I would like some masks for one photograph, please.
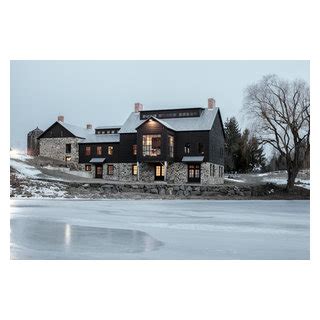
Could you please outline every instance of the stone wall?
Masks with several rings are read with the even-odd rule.
[[[71,163],[78,165],[79,157],[79,153],[78,142],[83,140],[78,138],[73,138],[67,137],[69,138],[40,138],[40,151],[39,155],[45,157],[54,159],[64,161],[66,156],[71,156]],[[71,144],[71,153],[66,153],[66,144]]]
[[[188,179],[187,164],[178,162],[176,162],[168,165],[167,174],[167,180],[169,183],[182,184],[187,183]]]
[[[132,165],[137,163],[120,163],[119,166],[119,180],[122,181],[133,181],[131,182],[137,181],[138,177],[137,175],[132,175]]]
[[[155,173],[154,164],[144,163],[140,163],[139,168],[140,169],[140,173],[139,177],[140,181],[149,182],[154,182]]]

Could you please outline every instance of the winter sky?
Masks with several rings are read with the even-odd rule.
[[[190,106],[207,106],[207,98],[214,97],[221,110],[223,120],[235,115],[243,128],[246,119],[241,115],[241,110],[245,88],[252,83],[257,81],[267,74],[276,74],[283,78],[290,79],[300,78],[309,82],[309,61],[218,61],[213,61],[11,61],[11,147],[22,149],[26,148],[26,136],[29,131],[37,127],[43,130],[53,123],[60,114],[65,116],[65,122],[85,127],[88,122],[94,126],[122,124],[132,111],[135,102],[141,102],[145,109],[168,108]]]

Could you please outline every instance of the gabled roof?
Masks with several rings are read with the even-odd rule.
[[[149,121],[151,119],[155,120],[156,121],[169,129],[173,130],[174,131],[176,130],[170,126],[167,122],[159,119],[153,116],[151,116],[147,119],[144,119],[140,125],[136,128],[134,129],[136,129],[141,126],[145,123]]]
[[[171,118],[166,118],[165,121],[157,119],[158,122],[162,121],[166,126],[170,126],[172,130],[177,131],[206,131],[211,130],[212,127],[217,114],[219,114],[219,108],[215,107],[214,109],[208,109],[206,108],[202,110],[200,117]],[[140,114],[138,113],[132,112],[121,128],[119,133],[136,133],[136,128],[140,126],[146,119],[140,120]]]
[[[39,136],[38,139],[42,137],[42,135],[43,135],[54,126],[57,124],[61,125],[63,127],[68,131],[75,137],[81,138],[84,139],[89,135],[94,133],[95,132],[91,129],[88,129],[73,125],[65,123],[66,122],[56,121]]]
[[[89,134],[86,139],[85,139],[78,143],[80,144],[89,143],[116,143],[120,142],[120,135],[118,134]]]

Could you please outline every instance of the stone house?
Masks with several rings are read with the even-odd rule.
[[[210,184],[222,184],[224,179],[224,142],[225,138],[222,120],[219,108],[215,104],[215,99],[209,98],[207,107],[143,110],[142,103],[136,103],[133,111],[122,125],[97,127],[93,130],[91,124],[83,128],[64,123],[62,116],[38,137],[40,148],[40,155],[72,163],[80,169],[91,173],[93,178],[121,181],[136,181],[149,182],[160,181],[179,184],[189,183]]]

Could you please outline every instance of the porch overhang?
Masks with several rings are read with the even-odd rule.
[[[182,158],[182,162],[187,163],[199,163],[203,162],[204,158],[204,156],[185,156]]]
[[[96,164],[101,164],[105,162],[106,158],[92,158],[89,162],[89,163]]]

